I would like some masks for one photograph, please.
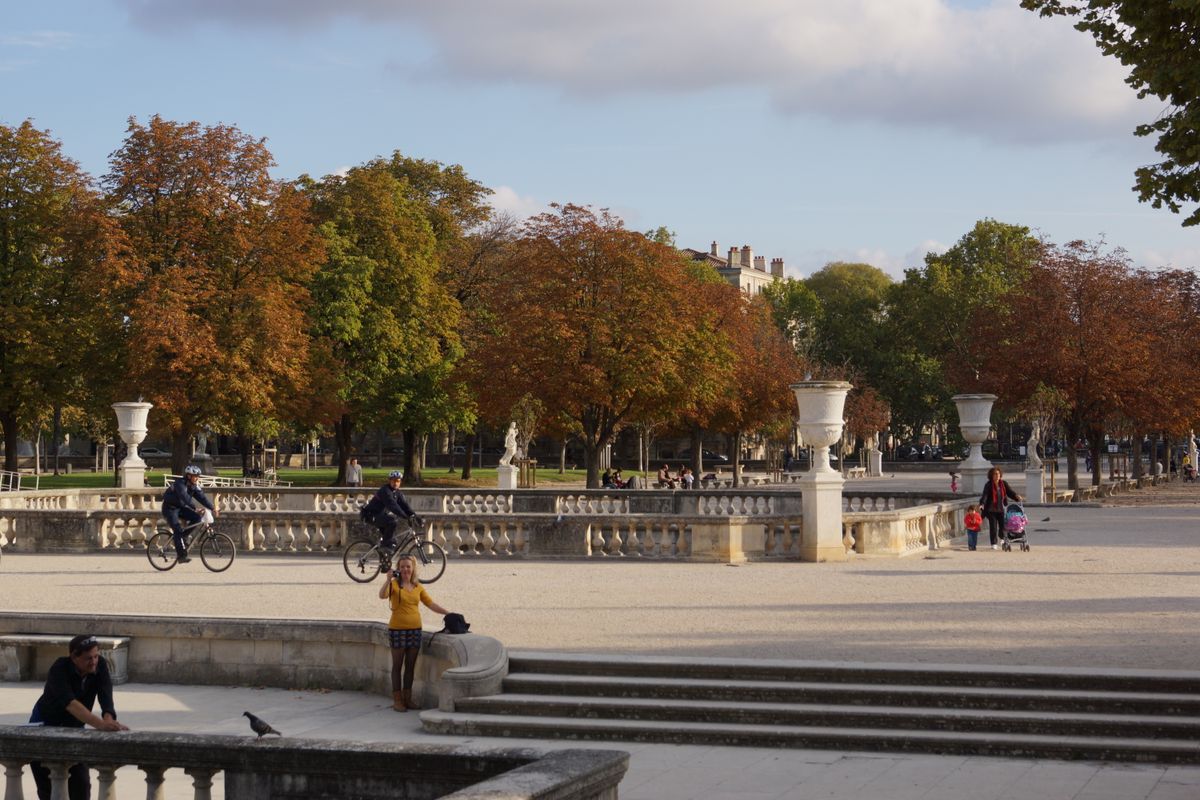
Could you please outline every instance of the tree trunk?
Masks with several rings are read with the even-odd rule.
[[[405,466],[404,470],[403,485],[408,486],[422,486],[421,463],[419,450],[420,444],[418,435],[415,429],[405,428],[402,433],[403,441]]]
[[[59,443],[62,437],[62,410],[61,405],[56,404],[53,410],[52,421],[53,472],[56,477],[60,474],[60,456],[59,452],[60,448]]]
[[[190,461],[189,447],[191,438],[191,431],[182,427],[179,431],[171,431],[171,448],[172,452],[171,463],[172,472],[177,475],[181,474]]]
[[[1131,477],[1136,480],[1144,476],[1145,472],[1142,461],[1143,455],[1143,443],[1144,433],[1140,431],[1135,431],[1132,437],[1131,458],[1132,462],[1132,472]]]
[[[693,426],[690,432],[691,456],[691,468],[697,485],[703,474],[703,431],[697,426]]]
[[[1091,484],[1098,487],[1102,481],[1102,464],[1101,460],[1103,436],[1103,431],[1094,431],[1089,433],[1088,445],[1092,461],[1092,477]]]
[[[1063,424],[1067,434],[1066,460],[1067,464],[1068,488],[1072,490],[1078,489],[1078,466],[1075,445],[1081,434],[1080,426],[1077,422],[1073,421]]]
[[[742,469],[741,462],[741,444],[743,435],[741,431],[737,431],[730,436],[730,445],[732,452],[733,478],[735,488],[741,484],[741,473]]]
[[[565,475],[568,444],[568,439],[564,438],[560,444],[560,454],[559,475]]]
[[[235,441],[240,457],[242,477],[247,477],[250,469],[249,458],[249,440],[247,436],[244,432],[239,431],[235,435]]]
[[[18,430],[15,411],[6,411],[0,414],[0,427],[3,431],[4,443],[4,471],[19,472],[18,439]]]
[[[474,455],[479,439],[477,431],[472,431],[467,436],[465,440],[465,457],[461,475],[461,480],[469,480],[472,475],[472,471]]]
[[[583,445],[585,453],[586,469],[586,488],[592,489],[600,488],[600,456],[603,448],[598,443],[594,443],[589,437],[583,437]]]
[[[338,471],[332,486],[345,486],[348,463],[353,451],[353,441],[354,423],[352,418],[347,414],[342,414],[334,424],[335,449]]]

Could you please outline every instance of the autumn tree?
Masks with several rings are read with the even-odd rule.
[[[26,121],[16,127],[0,126],[0,287],[0,428],[4,432],[4,469],[16,472],[18,435],[35,417],[47,415],[72,403],[86,403],[99,394],[107,404],[113,401],[104,395],[105,378],[115,374],[121,338],[116,298],[129,262],[119,230],[111,223],[100,197],[76,163],[62,154],[61,144]]]
[[[1193,0],[1022,0],[1021,6],[1045,17],[1058,16],[1074,17],[1076,29],[1091,34],[1100,50],[1131,69],[1125,82],[1136,91],[1139,98],[1153,97],[1167,106],[1151,121],[1137,126],[1134,132],[1138,137],[1158,136],[1155,149],[1165,157],[1161,162],[1136,169],[1135,188],[1141,201],[1179,213],[1186,203],[1195,206],[1184,219],[1183,226],[1200,224],[1200,159],[1200,152],[1195,143],[1196,131],[1200,126],[1200,72],[1193,67],[1200,57],[1200,41],[1195,33],[1200,20],[1200,4]]]
[[[683,262],[674,250],[628,230],[610,213],[574,205],[553,205],[553,211],[529,219],[515,251],[522,268],[522,280],[509,283],[489,299],[490,326],[472,355],[471,370],[477,391],[498,408],[512,408],[525,393],[541,402],[549,418],[561,413],[578,425],[587,460],[588,487],[598,487],[600,453],[626,421],[658,409],[672,410],[685,395],[691,376],[686,356],[692,331],[681,325],[679,311],[694,300],[686,294]]]
[[[950,377],[964,383],[975,379],[975,364],[986,365],[975,387],[995,392],[1010,409],[1020,407],[1039,391],[1054,390],[1064,405],[1063,424],[1069,443],[1086,439],[1095,454],[1103,440],[1106,423],[1136,382],[1152,372],[1154,360],[1152,342],[1140,334],[1138,316],[1145,311],[1146,292],[1139,292],[1123,251],[1106,249],[1102,243],[1075,241],[1063,246],[1047,246],[1029,274],[1008,296],[1002,308],[977,311],[968,344],[970,356]],[[1079,486],[1074,448],[1067,448],[1068,481],[1071,488]],[[1098,464],[1092,480],[1099,481]]]
[[[276,417],[292,397],[304,391],[309,339],[305,314],[309,300],[307,285],[321,254],[320,241],[310,223],[307,201],[296,189],[271,179],[272,157],[264,143],[231,126],[173,122],[154,115],[145,126],[131,118],[123,145],[114,154],[104,184],[139,266],[135,296],[128,311],[128,361],[124,377],[128,396],[141,395],[155,404],[151,423],[169,432],[173,450],[172,468],[178,472],[187,464],[191,436],[202,428],[234,432],[249,420]]]

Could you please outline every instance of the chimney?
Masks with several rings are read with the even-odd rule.
[[[738,249],[735,247],[731,247],[728,252],[727,263],[727,267],[732,268],[738,264]]]
[[[784,274],[784,260],[781,258],[773,258],[771,261],[771,266],[770,271],[772,276],[778,278],[782,278]]]
[[[753,261],[753,252],[749,245],[745,245],[741,248],[740,259],[740,263],[743,268],[751,268]]]
[[[716,240],[713,240],[711,244],[710,253],[711,256],[716,257],[718,254],[718,244]]]
[[[755,270],[763,272],[767,271],[766,270],[766,264],[765,257],[761,256],[755,256],[753,260],[753,265]]]

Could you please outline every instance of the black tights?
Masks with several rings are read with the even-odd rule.
[[[989,512],[985,515],[988,521],[990,542],[993,546],[998,544],[1004,537],[1004,512]]]
[[[391,675],[392,691],[411,690],[414,682],[415,667],[419,652],[419,648],[391,648],[392,662]]]

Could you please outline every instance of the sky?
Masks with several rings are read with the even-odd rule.
[[[635,230],[671,229],[680,247],[752,247],[756,255],[784,259],[791,277],[804,277],[831,261],[866,261],[897,277],[958,240],[983,217],[1026,226],[1055,242],[1104,237],[1139,266],[1193,268],[1200,262],[1200,230],[1180,227],[1181,217],[1138,202],[1131,188],[1136,167],[1157,161],[1152,142],[1131,132],[1164,110],[1158,100],[1139,100],[1123,80],[1127,71],[1064,20],[1044,20],[1010,0],[478,0],[65,0],[36,2],[0,3],[0,125],[28,120],[52,133],[89,174],[101,177],[131,118],[230,124],[267,141],[279,179],[334,173],[391,152],[463,166],[469,175],[492,189],[495,207],[524,218],[558,201],[610,209]]]

